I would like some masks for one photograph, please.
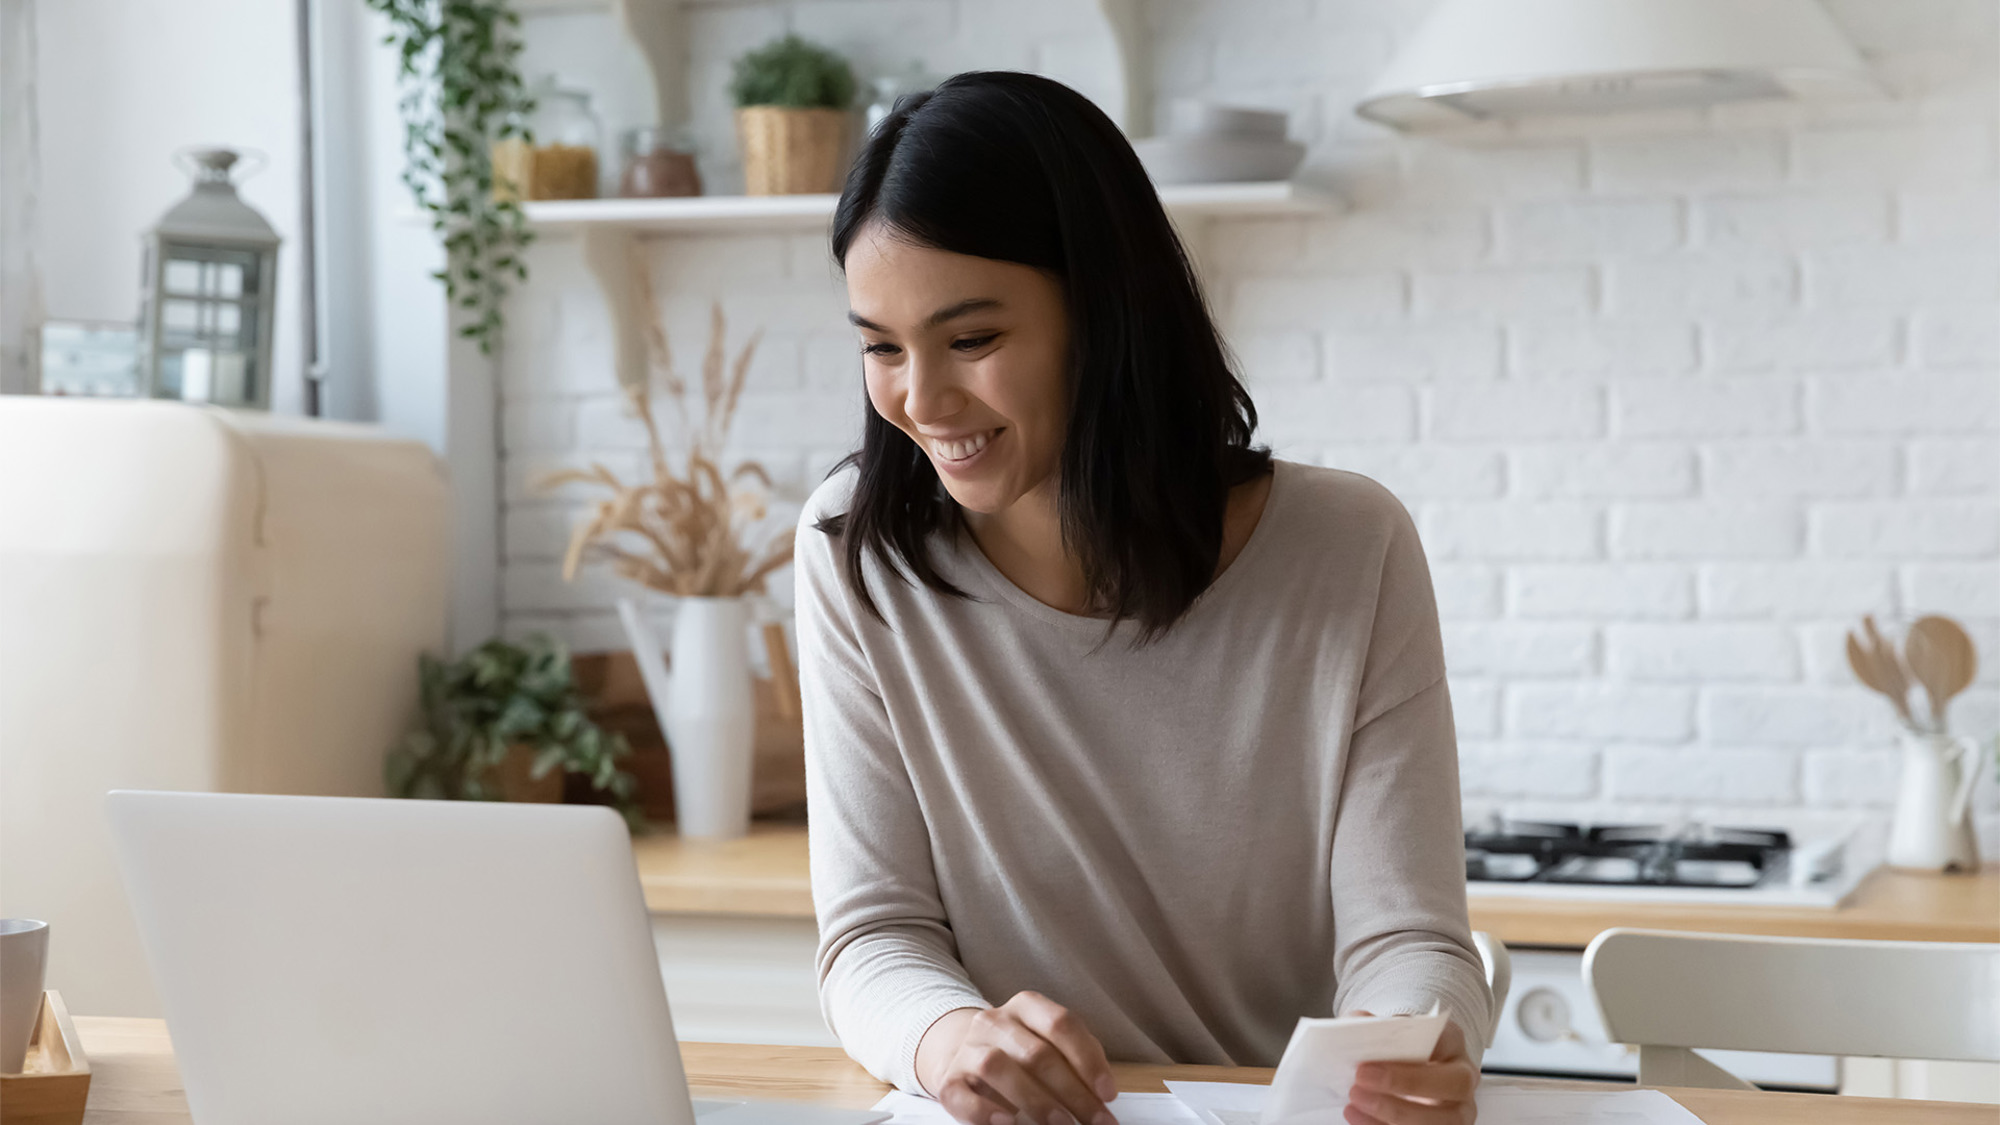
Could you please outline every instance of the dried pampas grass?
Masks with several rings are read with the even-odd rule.
[[[763,592],[767,577],[792,559],[794,532],[788,527],[773,536],[755,534],[768,515],[772,484],[765,468],[747,460],[725,475],[719,464],[759,335],[754,333],[731,365],[725,358],[725,322],[719,303],[711,306],[711,338],[701,371],[702,416],[698,427],[687,410],[688,385],[675,371],[649,283],[642,269],[634,269],[635,302],[647,311],[645,341],[654,379],[624,388],[628,403],[646,430],[652,479],[627,485],[602,464],[555,473],[543,480],[545,489],[579,483],[601,487],[610,495],[596,503],[593,517],[574,530],[563,565],[565,581],[588,559],[606,559],[621,576],[664,594],[693,597],[733,597]],[[672,397],[678,416],[681,442],[686,451],[684,472],[671,463],[652,406],[654,380]]]

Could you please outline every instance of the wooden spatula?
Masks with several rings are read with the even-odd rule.
[[[1978,670],[1976,649],[1966,631],[1951,619],[1934,615],[1920,618],[1912,624],[1904,643],[1904,658],[1912,675],[1923,688],[1927,698],[1934,732],[1943,733],[1946,729],[1946,710],[1952,698],[1970,685]]]

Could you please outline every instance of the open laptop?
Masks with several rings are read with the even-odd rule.
[[[107,801],[120,866],[164,1009],[195,1125],[451,1125],[872,1125],[890,1114],[793,1103],[691,1101],[625,826],[608,808],[462,802],[114,791]]]

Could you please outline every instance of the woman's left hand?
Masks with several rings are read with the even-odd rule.
[[[1463,1033],[1455,1023],[1447,1021],[1429,1062],[1365,1062],[1358,1068],[1344,1116],[1349,1125],[1470,1125],[1475,1119],[1474,1093],[1480,1077],[1467,1055]]]

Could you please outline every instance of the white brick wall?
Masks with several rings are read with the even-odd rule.
[[[1453,682],[1468,812],[1595,818],[1694,817],[1881,836],[1896,768],[1888,709],[1853,683],[1840,652],[1842,629],[1859,614],[1955,613],[1968,621],[1988,658],[1979,683],[1954,712],[1968,732],[2000,727],[2000,81],[2000,32],[1991,0],[1828,0],[1894,97],[1816,106],[1748,105],[1618,120],[1567,120],[1406,139],[1351,117],[1352,100],[1431,6],[1428,0],[1151,0],[1155,86],[1162,92],[1285,108],[1310,151],[1308,173],[1342,188],[1355,208],[1323,219],[1242,219],[1198,231],[1210,295],[1281,454],[1362,471],[1387,483],[1414,510],[1430,553]],[[618,643],[604,574],[564,587],[555,570],[578,502],[532,489],[548,469],[592,458],[632,468],[637,431],[612,394],[606,321],[571,242],[550,237],[533,250],[534,279],[514,299],[504,387],[506,629],[550,628],[587,647]],[[674,344],[685,358],[699,356],[708,299],[723,300],[735,335],[765,329],[738,436],[796,495],[851,445],[862,397],[840,289],[817,236],[662,237],[648,245]],[[919,56],[937,71],[1091,57],[1082,23],[1054,5],[978,0],[691,0],[696,116],[711,184],[727,191],[736,172],[719,90],[729,56],[791,25],[881,69]],[[1985,850],[2000,857],[2000,786],[1980,792]],[[884,20],[899,28],[896,52],[881,47]]]

